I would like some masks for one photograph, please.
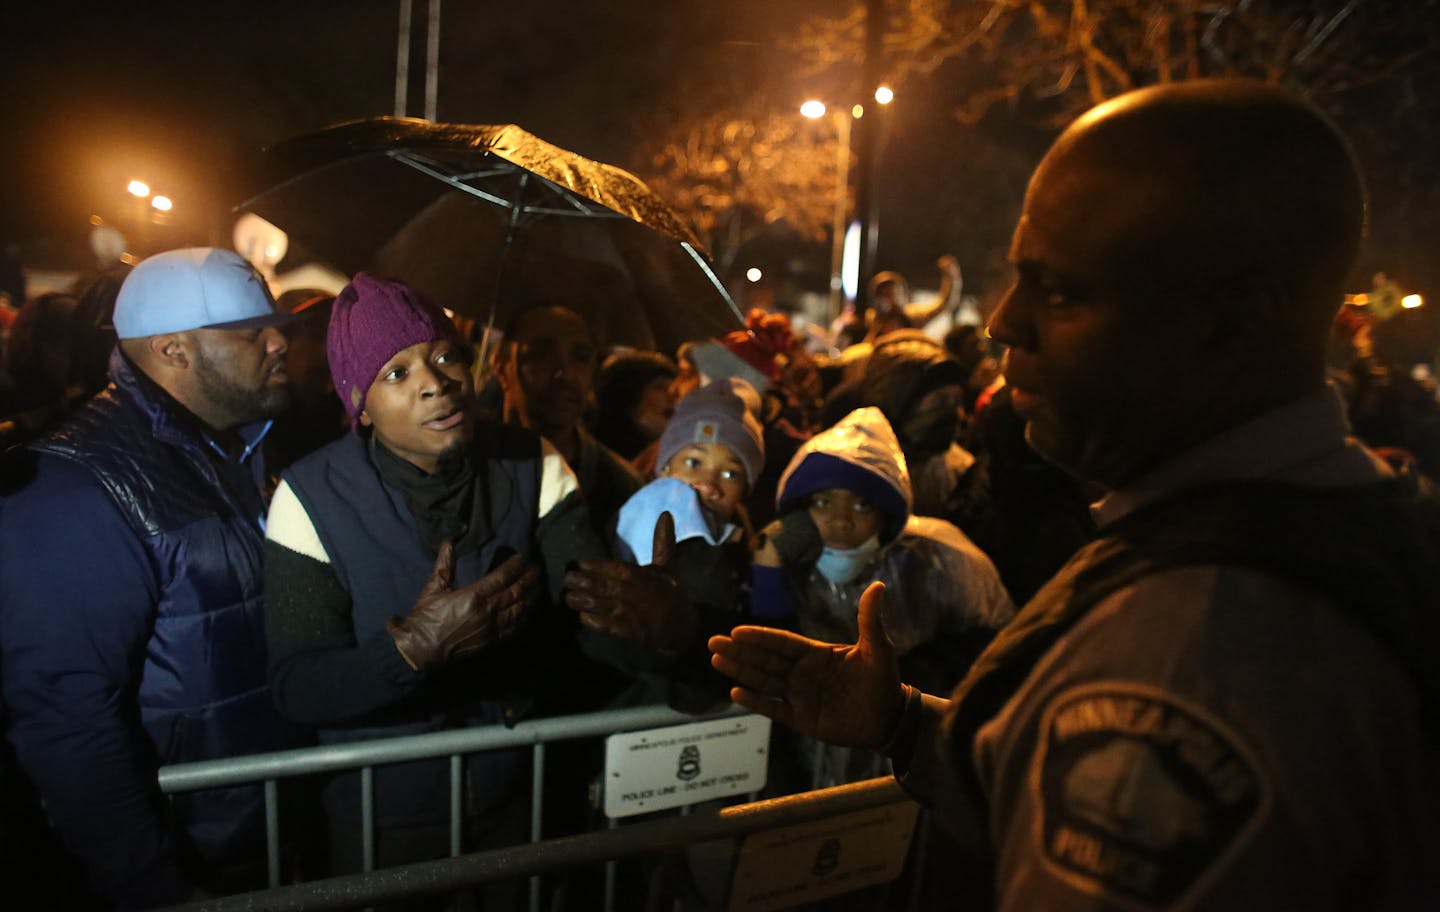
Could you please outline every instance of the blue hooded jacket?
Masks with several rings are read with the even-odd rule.
[[[854,643],[858,633],[857,615],[859,596],[872,580],[886,583],[885,624],[900,656],[943,635],[998,629],[1014,616],[1014,607],[991,561],[960,530],[944,520],[911,515],[911,487],[905,459],[891,426],[877,407],[855,409],[834,426],[814,436],[801,447],[780,479],[777,507],[779,513],[806,508],[810,494],[841,487],[867,499],[884,517],[879,535],[880,545],[872,564],[850,583],[832,583],[811,565],[772,569],[757,566],[753,574],[755,615],[775,619],[793,616],[801,634],[829,642]]]

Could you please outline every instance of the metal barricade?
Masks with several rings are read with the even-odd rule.
[[[490,750],[528,746],[532,748],[531,842],[540,840],[546,743],[550,743],[748,714],[736,705],[705,716],[682,713],[663,706],[646,706],[584,714],[527,720],[512,727],[492,726],[459,729],[387,739],[328,745],[165,766],[159,770],[160,789],[166,794],[259,783],[263,784],[266,816],[268,883],[273,888],[281,883],[278,780],[305,775],[359,769],[361,773],[363,872],[375,870],[373,768],[417,759],[450,758],[450,857],[461,854],[463,756]],[[538,908],[540,885],[538,878],[531,878],[531,909]]]
[[[909,800],[893,778],[888,777],[726,808],[712,814],[679,816],[502,849],[225,897],[174,907],[175,912],[310,912],[321,910],[350,909],[431,893],[451,891],[498,879],[537,875],[590,863],[679,848],[705,841],[740,837],[758,831],[803,823],[849,812],[868,810]]]
[[[605,887],[608,910],[614,884],[614,859],[659,849],[743,834],[792,819],[805,820],[900,800],[903,795],[890,777],[872,780],[860,788],[853,784],[723,809],[716,815],[687,815],[622,825],[609,819],[607,829],[541,842],[546,744],[749,715],[737,705],[704,716],[682,713],[663,706],[646,706],[578,715],[533,719],[515,725],[466,728],[385,739],[336,744],[166,766],[159,769],[159,786],[167,794],[260,783],[264,789],[269,890],[206,901],[193,909],[313,909],[352,908],[423,892],[437,892],[505,877],[529,876],[529,908],[539,910],[542,874],[596,860],[607,861]],[[290,777],[360,770],[363,873],[282,887],[279,781]],[[450,859],[375,870],[374,768],[385,765],[441,757],[449,758]],[[462,856],[463,757],[476,752],[530,746],[532,753],[530,843]],[[926,823],[918,831],[923,842]]]

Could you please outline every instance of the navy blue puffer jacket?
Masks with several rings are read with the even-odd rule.
[[[98,856],[107,840],[125,836],[93,831],[127,824],[95,807],[101,798],[96,782],[125,775],[114,766],[134,766],[134,778],[152,783],[155,766],[296,746],[296,730],[275,712],[266,681],[262,594],[263,513],[257,432],[244,452],[227,454],[206,436],[199,425],[116,351],[111,364],[112,384],[51,435],[32,445],[38,467],[35,480],[0,507],[5,565],[0,571],[4,599],[4,680],[11,725],[9,735],[66,841],[93,868],[115,864]],[[258,786],[179,795],[173,806],[189,843],[205,859],[231,858],[254,851],[263,837],[263,800]],[[127,555],[122,572],[105,577],[105,552]],[[75,509],[93,503],[93,516],[46,517],[47,512]],[[65,533],[89,553],[74,554],[66,542],[47,539]],[[26,528],[35,528],[34,554],[24,555]],[[126,814],[141,816],[138,802]],[[56,695],[79,694],[67,703]]]

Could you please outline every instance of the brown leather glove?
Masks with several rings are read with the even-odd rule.
[[[579,612],[581,624],[668,654],[673,654],[686,647],[696,634],[698,621],[694,607],[683,598],[677,579],[666,567],[673,557],[675,549],[674,520],[666,511],[658,519],[654,534],[653,561],[649,566],[641,567],[613,560],[585,560],[564,576],[566,605]]]
[[[541,577],[538,569],[517,553],[477,581],[459,589],[453,589],[453,544],[447,540],[440,545],[432,573],[406,617],[393,617],[386,627],[401,655],[412,668],[422,672],[446,663],[456,657],[476,652],[511,635],[541,594]]]

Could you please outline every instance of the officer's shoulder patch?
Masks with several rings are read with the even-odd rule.
[[[1248,841],[1268,812],[1273,790],[1264,770],[1241,739],[1209,710],[1157,688],[1126,682],[1097,682],[1065,690],[1051,700],[1043,716],[1031,779],[1037,811],[1035,834],[1041,859],[1053,873],[1081,891],[1143,909],[1170,908],[1184,903]]]

